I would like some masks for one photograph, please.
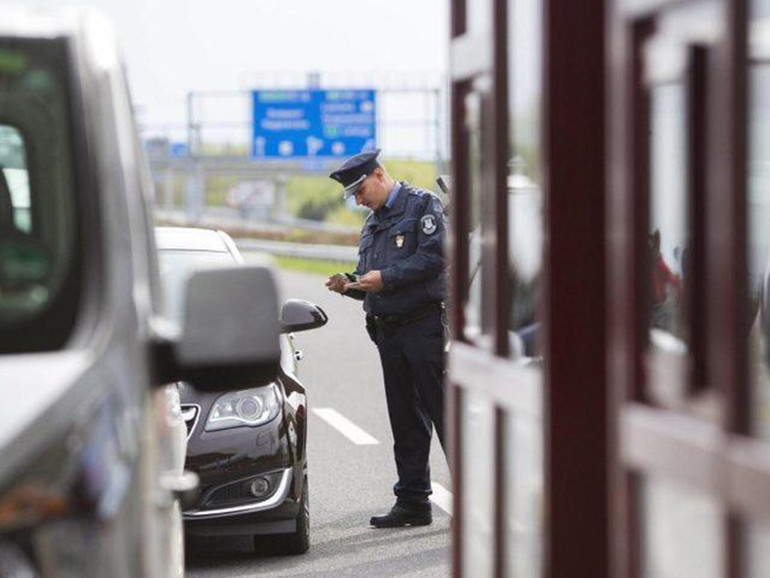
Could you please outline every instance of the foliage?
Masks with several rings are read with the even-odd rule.
[[[216,227],[226,232],[234,238],[250,238],[312,244],[325,244],[357,247],[359,240],[359,232],[343,233],[328,231],[317,231],[287,227],[283,228],[272,228],[268,230],[261,230],[225,224]],[[164,219],[155,217],[154,222],[156,226],[195,226],[188,223],[184,217],[180,219]]]
[[[274,261],[275,265],[282,269],[286,269],[295,270],[327,277],[339,272],[348,271],[354,271],[356,263],[304,259],[292,257],[285,257],[275,256]]]
[[[345,204],[342,198],[340,185],[323,175],[297,175],[289,177],[287,185],[287,209],[290,214],[296,217],[335,224],[350,225],[357,228],[361,226],[366,216],[366,211],[352,211]],[[436,164],[431,162],[411,160],[386,160],[385,165],[390,174],[398,180],[404,180],[414,185],[435,191]],[[226,204],[227,192],[238,184],[241,179],[233,176],[209,175],[206,179],[206,205],[219,206]],[[184,192],[185,178],[176,176],[173,183],[174,190],[173,201],[176,206],[182,206],[184,202]],[[162,180],[158,188],[159,195],[158,204],[162,205],[164,201]]]
[[[352,210],[343,204],[341,204],[333,209],[326,217],[326,222],[341,225],[347,225],[359,229],[363,224],[369,212],[368,209],[364,210]]]
[[[410,184],[430,190],[434,191],[438,188],[435,182],[436,175],[436,167],[435,163],[422,161],[404,160],[385,160],[384,164],[387,170],[396,180],[409,182]]]
[[[230,176],[211,176],[206,179],[206,204],[211,205],[224,205],[226,201],[227,192],[239,183],[239,178]]]
[[[298,217],[338,224],[348,224],[360,226],[366,217],[366,212],[351,211],[344,205],[339,184],[324,176],[294,176],[289,179],[287,192],[288,196],[287,205],[289,213]],[[396,180],[405,180],[414,185],[432,190],[436,189],[435,181],[436,173],[435,164],[430,162],[406,160],[385,161],[386,168]]]
[[[287,206],[289,213],[298,217],[319,221],[324,221],[329,213],[335,209],[341,202],[341,197],[338,184],[326,177],[316,176],[296,176],[289,179],[287,187]]]

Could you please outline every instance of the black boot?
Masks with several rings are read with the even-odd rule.
[[[423,526],[432,524],[432,513],[430,503],[424,504],[407,505],[396,503],[387,514],[373,516],[370,520],[370,524],[377,528],[390,528],[408,526]]]

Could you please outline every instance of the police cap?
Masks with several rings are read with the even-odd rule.
[[[339,182],[343,187],[343,198],[346,199],[357,192],[366,177],[372,174],[373,171],[380,166],[377,157],[380,153],[380,149],[375,149],[357,154],[349,158],[336,170],[330,174],[330,178]]]

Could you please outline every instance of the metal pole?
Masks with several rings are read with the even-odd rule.
[[[383,148],[384,143],[383,140],[381,114],[381,106],[383,99],[383,94],[385,93],[385,89],[381,90],[376,90],[375,95],[375,115],[376,143],[378,147]],[[385,156],[388,156],[389,152],[385,150]]]
[[[193,146],[193,142],[194,138],[193,134],[194,128],[194,114],[193,103],[195,94],[192,92],[188,92],[187,97],[187,136],[188,156],[192,156],[194,151]]]
[[[307,85],[308,89],[314,90],[315,89],[319,89],[321,85],[321,73],[316,71],[312,71],[307,73]]]
[[[437,177],[445,171],[442,161],[441,148],[442,143],[441,134],[441,89],[437,87],[434,91],[435,102],[434,119],[435,141],[435,157],[436,175]]]
[[[174,174],[171,166],[166,168],[164,175],[164,185],[163,189],[164,195],[163,202],[163,206],[165,209],[170,211],[173,207],[174,202],[173,198],[173,194]]]
[[[284,174],[280,174],[275,178],[276,194],[276,217],[278,221],[285,222],[289,219],[288,208],[288,176]]]

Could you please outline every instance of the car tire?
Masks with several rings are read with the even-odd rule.
[[[310,546],[310,520],[308,479],[305,475],[301,497],[299,512],[296,519],[296,531],[290,534],[279,534],[267,536],[258,535],[254,537],[254,551],[260,554],[279,555],[300,555],[306,553]]]

